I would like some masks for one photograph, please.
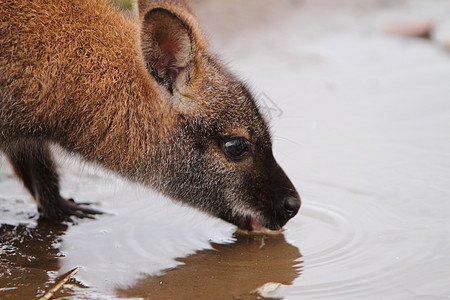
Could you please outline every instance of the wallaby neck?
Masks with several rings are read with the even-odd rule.
[[[161,152],[161,145],[171,129],[174,118],[170,107],[161,98],[155,84],[143,65],[138,62],[142,60],[138,57],[125,68],[113,73],[107,69],[103,70],[105,78],[105,85],[91,89],[91,93],[86,93],[84,97],[65,99],[69,102],[76,102],[73,111],[68,112],[72,116],[65,115],[57,125],[52,128],[52,138],[68,150],[79,153],[85,158],[100,164],[121,174],[133,180],[139,180],[134,175],[148,173],[142,168],[155,167],[160,163],[156,159],[154,153]]]

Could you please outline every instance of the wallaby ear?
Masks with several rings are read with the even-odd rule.
[[[189,79],[194,59],[192,35],[187,25],[172,12],[163,8],[156,8],[147,12],[142,19],[141,44],[144,60],[147,68],[154,78],[161,84],[171,93],[178,87],[186,84]]]

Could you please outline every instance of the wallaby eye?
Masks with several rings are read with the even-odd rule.
[[[224,152],[227,156],[230,159],[234,161],[239,161],[245,158],[250,152],[250,142],[246,139],[242,137],[229,137],[223,141],[223,145],[222,147]]]

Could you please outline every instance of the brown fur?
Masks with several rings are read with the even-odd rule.
[[[0,148],[6,153],[18,175],[37,201],[44,217],[62,219],[70,215],[85,216],[96,212],[64,200],[59,194],[58,179],[47,143],[56,143],[88,160],[102,165],[125,177],[151,186],[175,198],[223,218],[245,228],[249,227],[249,216],[253,216],[266,226],[278,229],[290,218],[278,207],[282,197],[299,198],[292,185],[273,159],[267,127],[246,87],[223,67],[219,61],[209,52],[207,43],[188,4],[184,1],[138,1],[139,17],[137,23],[125,17],[116,8],[105,0],[63,0],[52,2],[45,1],[7,0],[0,3]],[[252,156],[241,163],[229,161],[218,145],[222,137],[235,135],[247,138],[252,144]],[[267,180],[280,183],[269,190],[265,184]]]

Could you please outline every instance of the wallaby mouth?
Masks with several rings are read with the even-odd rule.
[[[251,234],[255,233],[256,234],[278,234],[282,232],[282,227],[280,226],[276,228],[278,229],[268,229],[270,228],[264,226],[259,222],[257,218],[253,216],[249,216],[249,217],[243,219],[246,225],[247,226],[241,226],[243,225],[238,226],[238,228],[237,232],[242,233]]]
[[[283,226],[279,225],[269,224],[271,225],[264,226],[257,218],[253,216],[248,216],[246,222],[249,225],[245,229],[240,227],[240,229],[245,230],[249,232],[260,233],[278,233],[282,231]]]
[[[242,230],[248,232],[264,232],[270,230],[276,230],[281,229],[281,226],[280,226],[276,228],[269,228],[263,225],[263,221],[258,220],[257,216],[251,215],[247,215],[247,216],[239,218],[233,222],[231,222],[237,226],[238,226],[239,230]]]
[[[239,221],[237,222],[233,222],[240,228],[238,229],[244,230],[250,232],[264,232],[268,233],[273,232],[280,232],[285,223],[281,224],[277,224],[277,222],[271,222],[266,224],[264,221],[257,217],[253,215],[249,215],[249,216],[242,218],[239,223]]]
[[[251,216],[249,217],[250,219],[250,223],[252,231],[257,231],[261,230],[261,229],[263,226],[261,224],[255,217]]]

